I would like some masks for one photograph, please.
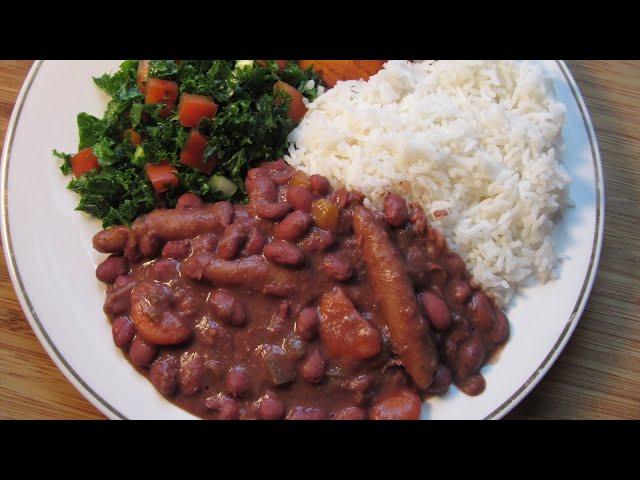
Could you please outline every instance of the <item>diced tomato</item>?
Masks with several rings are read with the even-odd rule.
[[[93,153],[92,148],[89,147],[79,151],[71,159],[71,163],[73,174],[77,178],[86,173],[100,167],[97,157]]]
[[[141,135],[136,132],[132,129],[128,129],[124,131],[125,137],[130,139],[132,144],[137,147],[137,146],[141,144],[142,140],[142,139]]]
[[[274,92],[283,91],[291,97],[288,110],[288,116],[294,123],[298,123],[306,113],[307,109],[303,101],[303,96],[297,89],[286,83],[281,81],[277,81],[274,86]]]
[[[190,133],[190,134],[180,155],[180,162],[183,164],[208,174],[212,172],[215,167],[217,162],[211,158],[207,163],[204,159],[204,151],[208,142],[206,137],[201,134],[194,128]]]
[[[209,97],[202,95],[184,93],[181,97],[178,111],[180,124],[185,127],[195,127],[201,118],[213,118],[216,114],[218,107],[216,103]]]
[[[164,117],[170,115],[177,101],[179,93],[179,88],[176,82],[152,78],[149,78],[146,87],[146,91],[145,104],[154,104],[161,103],[166,104],[166,108],[163,109],[161,113]]]
[[[146,86],[148,79],[148,73],[150,60],[139,60],[139,63],[137,73],[137,85],[140,91],[144,95],[146,92]]]
[[[149,164],[145,165],[145,170],[149,179],[157,193],[161,193],[171,188],[175,188],[178,184],[179,180],[178,180],[176,168],[168,163],[162,163],[158,164]]]

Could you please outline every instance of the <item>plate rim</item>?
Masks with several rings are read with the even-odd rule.
[[[40,343],[59,370],[86,399],[102,413],[110,419],[129,419],[104,399],[88,385],[66,360],[49,336],[32,304],[19,272],[12,247],[8,216],[8,167],[17,124],[24,104],[36,76],[44,60],[36,60],[25,79],[15,103],[5,136],[1,159],[0,198],[0,208],[3,251],[13,287],[26,318]],[[512,410],[540,381],[555,362],[564,349],[579,322],[588,301],[595,279],[601,254],[604,230],[605,204],[605,192],[602,163],[598,142],[589,112],[584,101],[582,94],[564,60],[555,60],[557,65],[567,83],[576,102],[588,136],[594,166],[596,195],[596,221],[589,265],[577,300],[564,328],[553,347],[535,370],[515,392],[483,419],[500,419]]]

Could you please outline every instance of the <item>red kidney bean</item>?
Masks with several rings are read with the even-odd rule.
[[[279,420],[283,418],[285,414],[285,406],[275,395],[271,394],[267,394],[261,398],[258,402],[258,411],[259,417],[263,420]]]
[[[328,418],[325,411],[319,408],[309,407],[296,406],[289,410],[286,417],[286,420],[324,420]]]
[[[149,258],[156,257],[161,248],[162,244],[161,240],[158,237],[151,233],[143,234],[140,239],[139,237],[138,245],[140,252],[143,257]]]
[[[274,238],[291,241],[295,241],[305,235],[312,225],[312,216],[299,210],[289,214],[279,223],[274,227],[273,234]]]
[[[92,240],[93,247],[98,251],[104,253],[123,253],[132,233],[129,228],[121,225],[117,226],[111,227],[96,233],[93,237]]]
[[[365,420],[367,417],[366,412],[363,408],[355,407],[348,407],[344,408],[332,413],[329,417],[333,420]]]
[[[485,390],[486,384],[484,377],[479,373],[467,378],[462,381],[459,386],[462,391],[466,394],[470,396],[476,396],[480,394]]]
[[[190,238],[189,239],[181,240],[169,241],[165,244],[162,250],[161,256],[164,258],[172,258],[179,261],[184,259],[188,257],[191,253],[192,247]]]
[[[285,184],[292,178],[296,171],[293,167],[289,166],[283,159],[279,159],[273,162],[266,162],[261,165],[261,168],[265,170],[268,174],[271,179],[276,185],[280,186]]]
[[[443,364],[439,364],[432,383],[427,389],[427,393],[435,395],[442,395],[447,392],[452,381],[452,377],[450,369]]]
[[[300,246],[305,253],[316,253],[324,251],[333,245],[335,239],[332,233],[328,231],[320,229],[314,227],[308,235],[300,242]]]
[[[128,316],[122,316],[115,318],[112,324],[112,334],[115,345],[120,348],[126,348],[134,338],[136,331],[135,327],[131,320]]]
[[[421,401],[419,396],[414,392],[408,389],[401,389],[391,395],[386,395],[383,397],[375,400],[371,409],[369,415],[372,420],[416,420],[420,418],[421,410]]]
[[[195,395],[197,393],[202,389],[204,381],[205,371],[206,371],[203,359],[199,353],[195,352],[184,352],[180,358],[179,381],[180,387],[182,394],[189,396]]]
[[[265,171],[259,168],[253,168],[248,171],[245,182],[245,186],[250,198],[251,203],[255,204],[264,203],[272,203],[276,201],[277,197],[277,191],[274,182],[267,176]]]
[[[223,378],[225,374],[224,370],[225,370],[223,363],[217,360],[213,359],[208,359],[210,360],[205,361],[205,367],[209,373],[213,375],[216,380]]]
[[[386,221],[392,226],[398,228],[404,226],[409,219],[409,214],[407,205],[404,199],[392,193],[389,193],[384,200],[383,210]]]
[[[213,313],[216,318],[221,320],[224,322],[237,327],[243,326],[246,322],[247,318],[243,307],[240,301],[229,291],[223,289],[219,289],[212,292],[208,301]]]
[[[344,381],[341,385],[345,389],[357,394],[365,394],[370,389],[374,382],[374,377],[370,374],[362,374]]]
[[[308,189],[298,185],[288,185],[286,192],[286,201],[290,204],[296,209],[307,213],[311,212],[311,207],[313,200],[313,195]]]
[[[320,353],[318,349],[313,349],[300,366],[300,373],[304,380],[310,383],[316,384],[321,382],[324,376],[326,366],[326,362]]]
[[[187,192],[180,196],[177,201],[176,208],[180,209],[184,209],[195,208],[202,206],[203,202],[201,198],[197,195],[191,192]]]
[[[320,195],[325,195],[330,189],[330,183],[327,178],[321,175],[315,174],[309,177],[310,186],[314,192]]]
[[[198,313],[199,307],[199,300],[194,296],[193,292],[187,289],[177,291],[176,310],[182,318],[190,318],[194,316]]]
[[[322,260],[319,266],[320,270],[322,271],[331,278],[338,281],[346,281],[350,279],[353,273],[353,269],[350,263],[340,255],[329,253]]]
[[[127,275],[121,275],[117,277],[113,284],[114,289],[115,288],[119,288],[133,283],[134,281],[130,275],[126,274]]]
[[[355,190],[349,192],[348,202],[350,206],[363,205],[365,198],[364,194],[359,191]]]
[[[417,234],[421,235],[428,231],[428,221],[425,213],[423,209],[419,204],[415,202],[411,202],[410,207],[410,217],[409,219],[413,225],[413,229]]]
[[[455,279],[460,278],[465,274],[466,270],[464,262],[458,254],[454,253],[450,253],[444,260],[444,264],[449,276]]]
[[[261,254],[267,241],[265,237],[261,232],[258,227],[254,225],[251,227],[248,238],[246,244],[244,248],[244,253],[248,256]]]
[[[340,188],[332,193],[328,198],[340,209],[345,209],[349,202],[349,193],[345,188]]]
[[[459,346],[456,357],[456,376],[462,378],[467,377],[477,372],[482,367],[486,354],[486,350],[481,337],[479,334],[475,333],[470,336],[466,341]]]
[[[208,317],[204,317],[196,326],[195,330],[199,341],[203,344],[212,348],[210,349],[220,355],[226,355],[230,354],[233,347],[230,336],[224,327]]]
[[[231,368],[226,378],[226,389],[229,394],[236,397],[241,397],[247,394],[250,389],[250,379],[246,369],[241,366],[236,366]]]
[[[208,233],[206,234],[202,234],[194,238],[192,244],[192,250],[194,254],[203,253],[207,253],[215,251],[217,246],[218,240],[218,236],[213,233]]]
[[[158,281],[165,282],[169,281],[176,276],[177,272],[177,262],[172,259],[168,259],[160,259],[155,261],[152,267],[153,274],[153,278]]]
[[[492,330],[494,323],[495,313],[490,301],[484,293],[478,291],[473,296],[469,304],[470,319],[472,324],[481,331],[488,332]]]
[[[157,388],[159,392],[166,396],[172,395],[176,391],[178,384],[179,360],[173,355],[168,355],[168,356],[157,358],[151,366],[149,373],[152,384]]]
[[[280,202],[276,202],[272,203],[263,203],[255,204],[253,208],[254,208],[255,214],[262,219],[275,221],[283,218],[289,213],[293,210],[293,206],[288,203]]]
[[[304,339],[308,341],[312,340],[317,336],[319,327],[319,318],[317,310],[315,307],[307,307],[302,310],[299,315],[295,327],[298,334]]]
[[[445,291],[446,298],[451,302],[454,303],[464,304],[468,299],[471,294],[471,287],[467,281],[458,279],[459,280],[453,280],[447,284]]]
[[[138,335],[136,335],[131,343],[129,350],[129,356],[130,360],[134,365],[141,366],[149,366],[157,354],[157,348],[144,340]]]
[[[466,340],[470,335],[468,330],[466,326],[462,326],[462,327],[454,329],[445,339],[442,347],[442,351],[449,364],[454,364],[455,360],[458,350],[459,344]]]
[[[431,292],[424,292],[419,295],[420,302],[422,303],[423,310],[436,330],[441,331],[447,330],[451,324],[451,313],[445,302],[435,294]]]
[[[218,394],[218,395],[210,397],[205,400],[205,408],[218,412],[218,420],[237,420],[240,416],[240,404],[234,399],[223,394]]]
[[[435,263],[431,262],[427,262],[426,267],[426,271],[428,274],[430,283],[432,287],[436,287],[440,289],[444,288],[447,282],[448,275],[445,269],[444,269],[439,265]]]
[[[227,260],[231,260],[237,257],[247,241],[248,235],[248,227],[245,221],[239,220],[226,227],[222,235],[217,244],[216,255],[221,258]]]
[[[489,335],[489,340],[495,344],[503,343],[506,339],[509,333],[509,326],[508,321],[506,317],[502,311],[498,310],[496,312],[494,326]]]
[[[103,309],[108,316],[113,317],[127,312],[130,308],[130,296],[131,292],[136,282],[129,276],[124,276],[124,275],[117,278],[118,285],[115,284],[108,288]]]
[[[304,264],[305,260],[304,254],[300,248],[294,244],[283,240],[276,240],[264,246],[263,253],[265,258],[278,265],[289,267],[298,267]]]
[[[110,284],[114,282],[118,276],[127,274],[129,270],[129,263],[125,258],[117,255],[111,255],[98,266],[95,272],[97,279],[105,283]]]

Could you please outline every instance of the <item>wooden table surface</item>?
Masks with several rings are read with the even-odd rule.
[[[603,249],[599,270],[587,308],[575,332],[561,356],[542,381],[507,418],[516,419],[640,419],[640,201],[640,61],[570,61],[569,65],[584,96],[594,124],[603,158],[606,189],[606,217]],[[104,418],[62,375],[40,345],[23,314],[12,287],[3,255],[0,251],[0,419],[100,419]],[[31,61],[0,61],[0,135],[3,140],[16,97],[30,66]]]

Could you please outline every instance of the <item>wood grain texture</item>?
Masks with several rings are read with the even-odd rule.
[[[606,217],[602,257],[592,294],[582,319],[560,358],[536,388],[507,418],[514,419],[640,419],[640,232],[638,228],[640,221],[640,61],[571,61],[569,65],[584,96],[593,120],[603,158],[606,195]],[[0,252],[0,418],[35,419],[99,419],[104,418],[62,375],[42,348],[22,313],[7,272],[4,258]],[[3,140],[16,97],[30,66],[31,61],[0,61],[0,135]]]

